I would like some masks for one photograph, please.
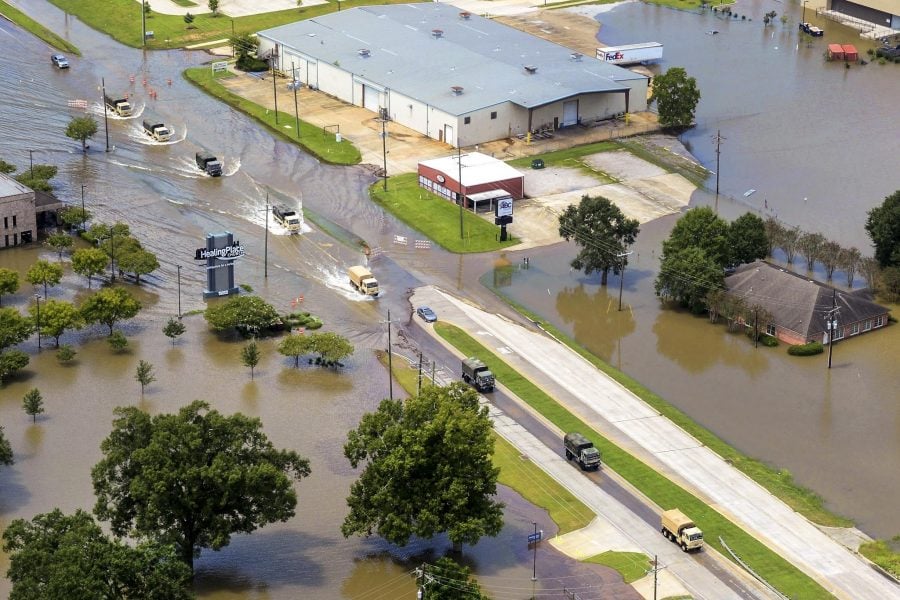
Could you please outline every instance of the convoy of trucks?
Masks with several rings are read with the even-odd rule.
[[[272,213],[275,220],[291,234],[297,234],[300,232],[301,224],[300,219],[296,211],[287,208],[283,206],[273,206]]]
[[[680,546],[683,551],[698,550],[703,547],[703,535],[701,530],[697,528],[693,521],[678,509],[672,509],[663,512],[661,516],[661,531],[663,535]]]
[[[645,64],[656,61],[661,60],[663,55],[663,44],[655,42],[644,43],[625,45],[613,47],[601,47],[596,49],[596,58],[609,63],[618,65],[639,64]]]
[[[222,163],[213,155],[206,152],[197,152],[195,156],[197,166],[203,171],[214,177],[222,176]]]
[[[463,381],[472,385],[480,392],[492,392],[495,384],[495,378],[487,366],[480,360],[474,357],[463,359],[461,368]]]
[[[113,111],[118,115],[124,117],[131,116],[133,112],[132,107],[127,98],[116,99],[104,94],[104,101],[107,109]]]
[[[146,134],[157,141],[161,142],[168,141],[171,137],[172,133],[163,123],[155,123],[145,120],[143,122],[143,128]]]
[[[601,456],[599,451],[594,446],[592,442],[579,433],[575,432],[571,432],[564,435],[564,443],[566,458],[568,460],[575,460],[580,466],[581,470],[595,470],[599,468],[601,463]]]
[[[348,271],[350,283],[352,287],[361,293],[366,295],[377,296],[379,292],[378,282],[370,271],[364,266],[358,265],[350,267]]]

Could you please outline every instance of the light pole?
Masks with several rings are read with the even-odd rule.
[[[36,302],[36,313],[38,348],[39,352],[41,349],[41,331],[40,308],[40,295],[36,293],[34,297]]]
[[[274,53],[271,59],[272,72],[273,86],[274,108],[275,124],[278,125],[278,119],[277,96],[277,88],[275,64],[275,58]]]
[[[458,177],[459,199],[459,203],[460,209],[459,213],[460,227],[460,239],[462,240],[464,237],[463,221],[464,199],[462,180],[461,148],[461,141],[458,137],[457,141],[458,143]]]
[[[269,212],[268,193],[266,194],[265,219],[265,230],[264,253],[264,278],[267,279],[268,273],[268,234],[269,216]]]
[[[178,300],[178,319],[180,320],[182,319],[181,300],[181,273],[182,265],[176,265],[177,269],[177,278]]]
[[[293,59],[291,64],[292,68],[292,85],[294,93],[295,115],[295,121],[296,127],[297,139],[300,139],[300,127],[298,106],[297,91],[298,83],[297,79],[296,68]]]
[[[382,130],[381,135],[383,143],[383,189],[385,193],[388,189],[387,178],[388,177],[386,159],[386,132],[387,110],[386,108],[380,108],[379,111],[380,119],[382,126]]]
[[[803,12],[802,15],[802,20],[805,24],[806,21],[805,16],[806,3],[807,5],[808,0],[803,0],[802,5]]]
[[[81,192],[82,214],[82,232],[86,231],[85,230],[86,213],[85,208],[85,204],[84,191],[86,186],[83,183],[81,186]]]
[[[30,171],[30,178],[33,182],[34,175],[33,177],[33,150],[29,149],[29,153]]]

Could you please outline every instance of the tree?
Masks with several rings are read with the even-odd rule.
[[[19,289],[19,277],[18,272],[7,268],[0,268],[0,305],[2,305],[2,294],[13,294]]]
[[[859,267],[860,273],[866,282],[867,287],[874,293],[877,286],[877,281],[880,269],[878,262],[874,257],[863,257],[860,262]]]
[[[140,277],[150,273],[159,268],[159,263],[155,254],[141,248],[121,253],[118,263],[119,268],[125,272],[134,274],[136,284],[140,285]]]
[[[64,344],[59,346],[56,354],[58,361],[62,363],[67,363],[73,360],[77,353],[71,345],[67,344]]]
[[[841,259],[838,266],[844,270],[847,278],[847,286],[852,288],[853,282],[858,268],[862,259],[861,253],[855,246],[841,252]]]
[[[428,587],[427,600],[489,600],[489,597],[483,594],[477,581],[472,577],[469,568],[459,564],[450,557],[441,557],[434,565],[430,565],[425,568],[425,572],[432,577]]]
[[[814,265],[820,254],[825,240],[824,236],[818,233],[804,233],[797,239],[797,250],[806,258],[808,271],[813,271]]]
[[[152,17],[151,10],[152,10],[149,1],[145,0],[143,2],[143,11],[146,17],[148,18]]]
[[[20,370],[25,368],[28,364],[30,359],[26,353],[16,349],[0,352],[0,382]]]
[[[11,447],[8,441],[3,434],[3,428],[0,426],[0,464],[9,466],[13,464],[13,455]],[[0,380],[2,380],[2,373],[0,373]]]
[[[188,27],[186,28],[190,29],[193,27],[192,24],[195,18],[190,12],[186,12],[183,18],[184,22],[186,23]]]
[[[756,215],[748,212],[733,221],[728,227],[727,240],[730,248],[729,263],[733,265],[747,264],[759,259],[765,258],[768,254],[768,242],[766,234],[764,221]]]
[[[95,119],[91,116],[75,117],[71,120],[66,129],[65,135],[70,138],[81,142],[83,152],[87,151],[87,140],[91,139],[96,134],[98,129],[98,125]]]
[[[109,327],[109,335],[112,336],[114,326],[117,322],[134,317],[141,310],[141,303],[137,300],[125,289],[116,287],[101,289],[87,298],[81,306],[81,313],[85,322],[90,324],[101,323]]]
[[[206,310],[204,315],[211,328],[218,331],[235,328],[243,332],[256,332],[269,329],[280,322],[280,318],[276,309],[257,296],[236,296],[228,299],[223,302],[211,305]]]
[[[580,251],[570,264],[574,269],[583,270],[587,276],[596,271],[601,272],[601,285],[606,285],[609,271],[618,274],[627,261],[624,255],[620,257],[635,240],[640,229],[638,220],[626,218],[620,209],[608,199],[598,196],[594,198],[584,194],[578,206],[569,205],[559,217],[559,233],[567,241],[574,240]]]
[[[74,242],[70,236],[64,233],[54,233],[47,238],[46,245],[58,253],[59,260],[62,260],[63,252],[72,248]]]
[[[186,328],[182,321],[173,317],[170,317],[163,329],[164,334],[172,340],[172,344],[174,347],[177,337],[185,333]]]
[[[61,281],[63,274],[62,266],[39,259],[30,267],[26,273],[26,280],[33,285],[37,285],[42,284],[44,288],[44,298],[47,298],[47,292],[48,286],[55,286]]]
[[[107,340],[110,347],[113,351],[118,352],[124,351],[127,347],[129,343],[127,338],[121,330],[116,330],[111,333]]]
[[[795,227],[796,228],[786,228],[783,230],[780,242],[780,246],[785,253],[788,264],[792,267],[797,248],[797,244],[799,240],[800,234],[799,229]]]
[[[688,248],[697,248],[703,250],[707,257],[722,268],[728,264],[731,252],[729,245],[729,227],[728,223],[716,215],[710,207],[698,207],[687,211],[677,222],[668,239],[663,242],[663,257]]]
[[[820,250],[819,257],[826,271],[827,280],[831,282],[834,271],[841,260],[841,256],[843,249],[838,243],[831,241],[825,241],[822,245]]]
[[[881,267],[900,266],[900,189],[884,199],[882,205],[869,210],[865,228],[875,248],[875,257]]]
[[[290,334],[282,339],[277,348],[279,353],[286,356],[295,358],[295,367],[299,367],[299,357],[311,351],[312,349],[309,336]]]
[[[110,280],[115,281],[115,275],[117,256],[139,248],[141,244],[135,239],[130,237],[130,229],[128,224],[118,222],[112,225],[104,223],[98,223],[91,226],[87,233],[87,237],[95,242],[98,246],[109,257],[110,273]]]
[[[144,396],[145,387],[157,379],[156,378],[153,372],[153,365],[146,361],[140,360],[135,372],[135,379],[141,384],[141,395]]]
[[[775,248],[780,246],[784,231],[784,227],[775,219],[772,217],[768,217],[764,223],[766,236],[768,245],[767,256],[772,256]]]
[[[0,308],[0,352],[1,352],[24,341],[30,337],[34,330],[34,325],[32,321],[24,316],[16,309],[11,307]]]
[[[56,509],[49,513],[36,515],[31,521],[15,519],[3,533],[4,550],[10,554],[10,567],[7,575],[13,586],[10,598],[21,600],[37,600],[45,598],[65,598],[71,600],[92,600],[100,598],[110,600],[144,599],[149,600],[187,600],[195,597],[189,590],[190,570],[179,560],[171,546],[144,543],[133,546],[122,541],[109,538],[89,513],[78,509],[71,517]]]
[[[310,351],[314,352],[319,355],[320,362],[331,365],[336,365],[341,359],[353,354],[354,348],[347,339],[333,332],[325,332],[321,333],[313,333],[308,336]]]
[[[652,94],[650,102],[656,101],[659,115],[659,123],[663,128],[680,127],[688,127],[692,125],[696,108],[701,96],[695,78],[688,76],[685,69],[680,67],[672,67],[662,74],[657,76],[653,79]]]
[[[45,165],[39,164],[31,166],[28,171],[24,171],[15,177],[16,180],[34,190],[46,192],[51,192],[53,188],[49,180],[53,178],[58,172],[58,167],[51,165]]]
[[[91,471],[97,501],[94,510],[98,518],[110,521],[111,530],[118,536],[130,534],[175,545],[180,558],[192,569],[194,560],[203,548],[218,550],[228,545],[232,534],[249,533],[269,523],[286,520],[294,515],[297,499],[293,483],[310,474],[309,463],[293,451],[276,449],[262,431],[262,421],[239,414],[224,416],[201,401],[195,401],[175,414],[150,415],[133,407],[117,408],[112,433],[100,446],[104,457]]]
[[[241,358],[242,364],[251,369],[251,381],[254,377],[254,370],[260,361],[261,355],[257,344],[255,340],[254,340],[242,348],[241,353]]]
[[[41,394],[37,388],[33,388],[25,394],[23,401],[23,408],[26,414],[33,417],[33,422],[36,422],[36,417],[37,415],[45,412],[43,406],[43,399]]]
[[[82,328],[81,312],[72,303],[61,300],[49,299],[40,308],[40,324],[41,334],[53,337],[58,348],[59,340],[66,330]],[[28,310],[33,319],[37,320],[37,305],[32,305]]]
[[[881,294],[888,302],[895,303],[900,301],[900,267],[891,266],[882,270],[880,274],[880,283],[879,290]]]
[[[240,57],[245,57],[256,52],[259,45],[259,39],[251,33],[242,33],[231,37],[230,42],[234,50],[233,53]]]
[[[14,173],[17,169],[15,165],[8,163],[4,160],[0,159],[0,173],[6,174],[10,174]]]
[[[74,251],[72,258],[72,267],[74,272],[87,277],[89,284],[89,290],[91,287],[93,276],[98,275],[104,272],[109,260],[105,252],[97,248],[85,248]]]
[[[487,407],[479,407],[477,392],[461,383],[454,383],[447,387],[430,386],[408,400],[382,400],[376,412],[365,414],[356,429],[349,432],[343,452],[354,469],[363,465],[363,471],[352,485],[347,501],[350,511],[340,528],[344,536],[378,534],[391,544],[405,545],[412,535],[427,539],[444,531],[457,549],[464,543],[475,544],[483,536],[497,536],[503,525],[502,504],[495,500],[498,469],[490,463],[494,448]]]
[[[208,0],[208,8],[212,13],[214,18],[218,16],[219,0]]]
[[[695,313],[700,313],[705,307],[705,300],[710,290],[724,287],[724,273],[721,265],[709,258],[703,249],[695,247],[689,247],[673,253],[666,253],[661,262],[660,270],[655,283],[655,291],[657,296],[665,300],[673,300],[685,306]]]
[[[86,209],[84,210],[79,206],[67,206],[59,211],[58,215],[60,219],[66,227],[71,229],[76,227],[81,228],[88,221],[92,218],[92,213]]]

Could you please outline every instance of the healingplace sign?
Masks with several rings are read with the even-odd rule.
[[[195,249],[195,260],[206,260],[207,280],[207,286],[203,293],[204,298],[215,296],[223,296],[238,293],[239,289],[234,282],[234,264],[236,260],[244,256],[244,247],[240,245],[239,241],[234,241],[232,232],[225,232],[214,234],[206,234],[206,247]]]

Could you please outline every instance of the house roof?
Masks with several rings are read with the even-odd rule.
[[[581,94],[603,92],[623,92],[629,88],[623,81],[647,79],[642,75],[575,52],[564,47],[441,2],[402,4],[357,7],[262,31],[258,34],[319,61],[336,65],[379,86],[384,86],[455,116],[507,102],[531,108]],[[453,92],[453,86],[462,88],[461,94]]]
[[[839,310],[838,315],[839,325],[845,325],[888,314],[888,309],[852,292],[841,290],[763,261],[757,261],[741,266],[724,281],[729,293],[745,298],[748,304],[758,304],[772,314],[776,325],[799,333],[808,339],[820,337],[825,332],[827,314],[832,308],[834,302]]]
[[[460,166],[461,159],[462,186],[467,187],[512,179],[520,179],[524,177],[521,172],[502,161],[479,152],[470,152],[456,155],[422,161],[418,164],[440,171],[455,181],[459,178]]]
[[[0,198],[25,194],[32,192],[31,189],[5,174],[0,173]]]

